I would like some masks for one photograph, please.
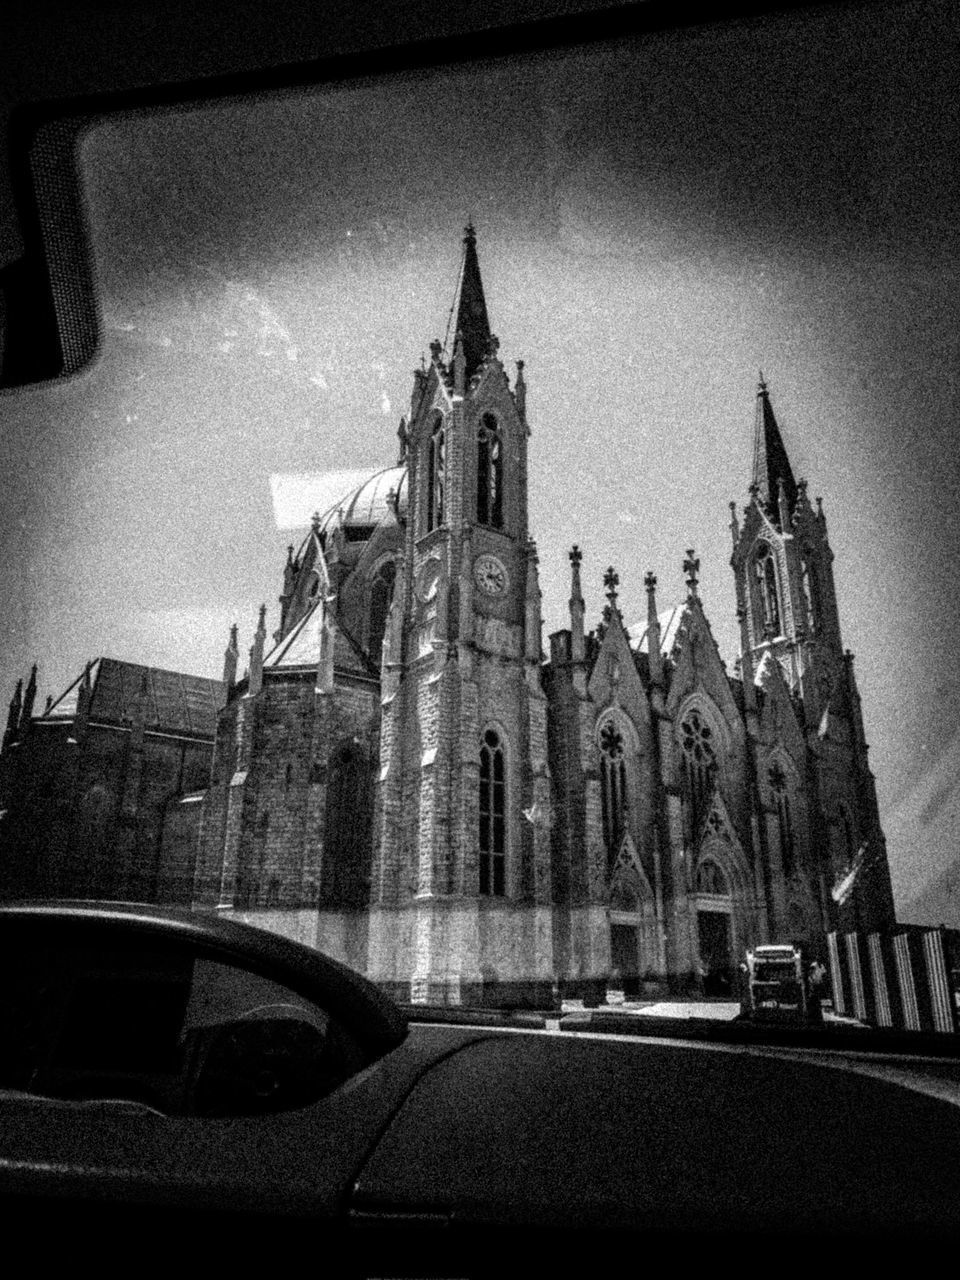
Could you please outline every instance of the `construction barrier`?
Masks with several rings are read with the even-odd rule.
[[[900,925],[884,933],[827,933],[827,946],[834,1012],[872,1025],[908,1030],[958,1033],[960,1025],[960,931],[939,927]]]

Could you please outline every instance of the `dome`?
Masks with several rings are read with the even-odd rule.
[[[355,538],[367,537],[387,516],[391,510],[388,500],[391,493],[399,495],[400,512],[405,513],[407,505],[407,469],[405,465],[399,465],[376,472],[323,513],[315,527],[319,533],[331,533],[338,525],[343,527],[349,539],[351,532]]]

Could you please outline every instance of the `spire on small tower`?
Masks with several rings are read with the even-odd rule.
[[[23,700],[20,722],[21,731],[26,729],[30,723],[37,691],[37,665],[33,664]]]
[[[580,662],[584,660],[585,654],[584,624],[585,608],[581,587],[580,566],[582,562],[582,552],[575,543],[568,554],[571,566],[571,592],[569,604],[571,623],[571,657],[573,661]]]
[[[663,679],[660,626],[656,603],[656,593],[657,577],[650,570],[643,576],[648,600],[647,636],[649,670],[651,683],[655,689],[662,689]]]
[[[250,651],[250,665],[248,687],[248,693],[252,695],[258,693],[262,685],[264,646],[266,635],[265,621],[266,611],[266,604],[261,604],[259,614],[258,625],[254,637],[254,643]]]
[[[525,365],[523,360],[516,360],[516,367],[517,372],[515,384],[514,397],[518,413],[522,419],[525,419],[526,385],[524,374],[524,369]]]
[[[22,705],[22,696],[23,684],[22,679],[18,679],[14,694],[9,705],[7,724],[3,742],[4,749],[15,739],[19,724]]]
[[[238,628],[236,622],[230,627],[229,641],[224,656],[223,681],[229,699],[235,685],[238,661]]]
[[[471,222],[465,228],[463,243],[464,249],[463,262],[458,289],[454,333],[461,337],[465,359],[465,375],[467,382],[481,365],[488,352],[491,333],[477,254],[475,230]]]
[[[777,489],[782,485],[788,512],[792,515],[797,499],[797,487],[783,440],[770,401],[768,390],[761,371],[757,394],[757,403],[752,481],[750,488],[751,495],[756,496],[779,528],[781,520]]]

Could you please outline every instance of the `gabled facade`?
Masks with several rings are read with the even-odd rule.
[[[611,984],[630,989],[730,991],[744,946],[795,938],[822,956],[826,930],[890,926],[894,909],[851,657],[842,647],[825,519],[793,474],[765,383],[760,383],[749,502],[740,517],[731,503],[732,564],[742,649],[735,675],[722,662],[698,593],[699,560],[687,551],[681,602],[661,611],[654,576],[646,574],[647,617],[632,626],[619,611],[617,573],[608,569],[604,613],[588,630],[578,547],[570,552],[569,627],[552,634],[544,655],[537,551],[528,527],[528,426],[523,362],[509,376],[490,328],[473,229],[466,230],[451,349],[432,343],[430,363],[415,373],[410,412],[399,425],[399,458],[314,520],[299,548],[289,547],[272,648],[262,608],[243,677],[235,628],[224,659],[225,704],[219,712],[208,788],[182,797],[164,831],[163,862],[196,867],[193,901],[281,930],[344,958],[401,999],[447,1003],[550,1004],[560,991],[595,999]]]

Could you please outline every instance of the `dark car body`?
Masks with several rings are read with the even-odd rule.
[[[97,1232],[112,1240],[150,1232],[159,1246],[184,1232],[212,1247],[254,1245],[256,1239],[337,1241],[362,1274],[465,1274],[492,1266],[519,1243],[567,1260],[626,1239],[638,1251],[683,1242],[686,1249],[710,1251],[720,1241],[789,1240],[797,1248],[866,1250],[957,1234],[960,1178],[960,1114],[956,1062],[933,1069],[926,1060],[879,1080],[876,1056],[858,1059],[719,1042],[672,1039],[561,1030],[557,1020],[529,1028],[411,1023],[370,984],[306,947],[212,915],[108,904],[50,903],[0,907],[0,947],[5,957],[58,943],[88,952],[93,945],[127,957],[159,948],[211,957],[283,984],[336,1019],[361,1049],[349,1075],[314,1102],[264,1114],[165,1114],[121,1097],[60,1098],[8,1088],[0,1097],[0,1182],[6,1219],[15,1234]]]

